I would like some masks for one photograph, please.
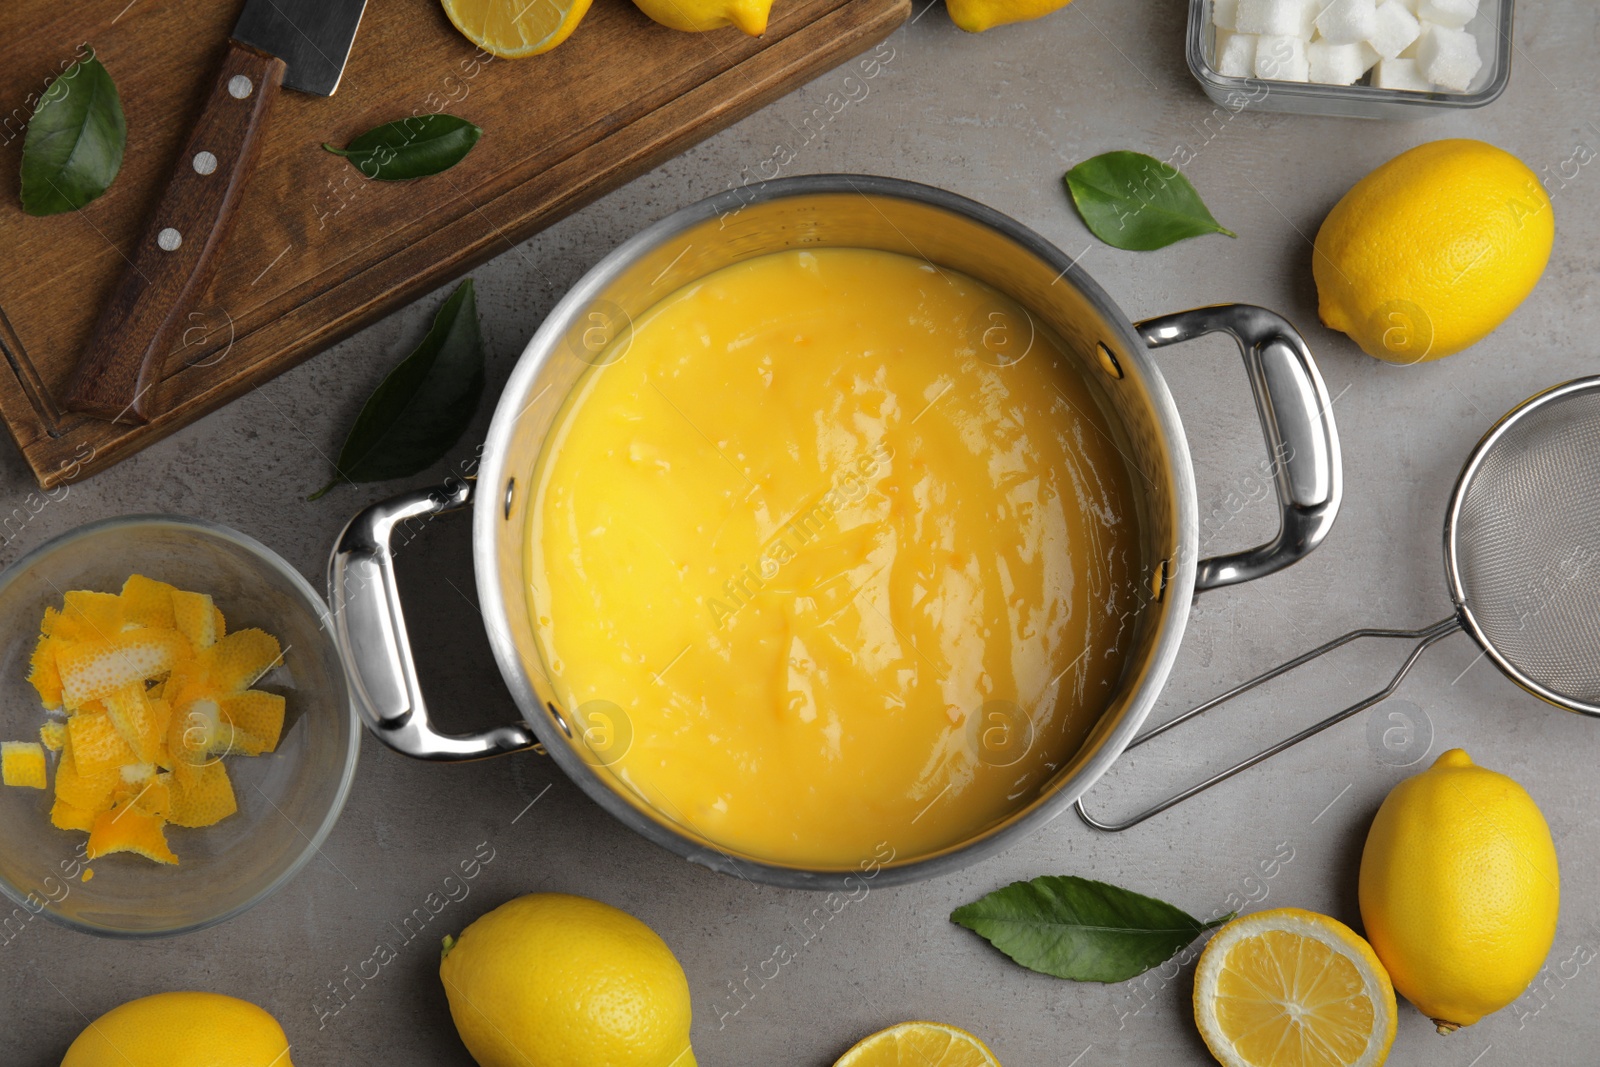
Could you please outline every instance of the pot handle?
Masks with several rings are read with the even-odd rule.
[[[533,748],[538,742],[526,725],[506,725],[475,734],[449,735],[435,731],[423,697],[405,621],[393,560],[395,531],[405,523],[408,540],[435,517],[465,508],[473,496],[472,482],[454,480],[441,488],[412,491],[375,504],[358,513],[342,531],[328,562],[328,586],[334,637],[355,693],[358,710],[370,731],[391,748],[414,758],[443,761],[470,760]]]
[[[1342,497],[1342,465],[1339,442],[1326,386],[1302,337],[1286,319],[1262,307],[1244,304],[1206,306],[1135,323],[1135,329],[1151,349],[1218,332],[1230,334],[1241,347],[1271,461],[1280,513],[1280,528],[1274,540],[1241,552],[1199,561],[1194,588],[1201,591],[1253,580],[1283,569],[1307,555],[1321,543],[1334,522]]]
[[[1342,465],[1339,443],[1326,387],[1303,339],[1290,323],[1275,313],[1253,305],[1218,305],[1172,314],[1135,324],[1135,329],[1152,349],[1219,331],[1232,335],[1241,347],[1272,464],[1281,518],[1279,533],[1272,541],[1237,554],[1202,560],[1197,567],[1196,592],[1251,580],[1287,567],[1314,550],[1330,530],[1342,498]],[[1407,639],[1415,643],[1386,688],[1156,804],[1123,822],[1103,822],[1088,815],[1081,797],[1074,804],[1081,821],[1100,831],[1121,833],[1387,698],[1396,690],[1424,650],[1459,626],[1453,617],[1417,631],[1359,628],[1235,687],[1136,737],[1127,747],[1131,750],[1218,706],[1353,641],[1365,638]]]

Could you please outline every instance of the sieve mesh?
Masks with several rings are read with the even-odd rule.
[[[1456,594],[1485,644],[1515,671],[1567,704],[1600,705],[1600,381],[1592,381],[1533,402],[1484,448],[1458,488],[1453,535],[1447,547],[1456,580]]]

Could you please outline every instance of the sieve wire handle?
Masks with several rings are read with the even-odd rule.
[[[1268,450],[1280,513],[1279,531],[1271,541],[1239,553],[1199,561],[1194,590],[1198,591],[1254,580],[1289,566],[1315,549],[1331,529],[1342,499],[1342,466],[1339,442],[1326,386],[1302,337],[1286,319],[1264,308],[1243,303],[1197,308],[1143,321],[1134,327],[1150,347],[1157,348],[1217,332],[1231,334],[1241,348]]]
[[[1118,823],[1103,823],[1087,814],[1081,798],[1074,804],[1078,815],[1089,827],[1106,832],[1120,832],[1131,828],[1340,722],[1383,701],[1394,693],[1425,650],[1438,641],[1463,628],[1459,615],[1453,615],[1419,631],[1365,628],[1353,630],[1229,690],[1140,735],[1129,744],[1128,749],[1139,746],[1172,729],[1271,680],[1290,672],[1348,643],[1365,638],[1406,639],[1414,642],[1409,653],[1389,682],[1382,689],[1291,736],[1168,798],[1125,821]]]

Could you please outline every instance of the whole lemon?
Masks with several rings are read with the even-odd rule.
[[[651,19],[667,27],[688,32],[703,32],[732,25],[751,36],[761,36],[766,32],[772,0],[634,0],[635,6]]]
[[[1359,875],[1359,904],[1368,940],[1389,973],[1395,988],[1448,1034],[1502,1008],[1521,995],[1542,966],[1553,940],[1558,916],[1559,878],[1556,853],[1546,821],[1528,793],[1510,777],[1475,765],[1464,750],[1453,749],[1443,753],[1429,769],[1398,784],[1381,805],[1366,839]]]
[[[440,970],[453,1019],[464,1045],[482,1067],[696,1067],[689,1041],[691,1011],[687,978],[667,945],[644,923],[620,910],[594,900],[562,894],[532,894],[511,901],[478,918],[455,940],[447,939]]]
[[[1555,233],[1551,201],[1533,171],[1504,150],[1476,140],[1448,139],[1420,145],[1383,164],[1356,184],[1330,212],[1316,236],[1313,266],[1322,323],[1349,335],[1368,354],[1390,362],[1408,364],[1443,358],[1477,343],[1505,321],[1531,292],[1547,265]]]
[[[962,30],[972,33],[982,32],[995,26],[1036,19],[1053,12],[1067,5],[1071,0],[947,0],[947,9],[952,22]]]
[[[108,1012],[89,1025],[70,1046],[60,1067],[286,1067],[292,1067],[286,1035],[272,1015],[250,1002],[223,995],[199,992],[169,992],[132,1000]]]

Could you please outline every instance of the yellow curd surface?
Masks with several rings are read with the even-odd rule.
[[[664,816],[732,852],[804,867],[847,868],[887,853],[906,860],[959,843],[1026,803],[1078,747],[1103,711],[1123,671],[1138,560],[1132,489],[1104,417],[1058,344],[1017,305],[971,278],[893,253],[851,249],[778,252],[723,269],[671,295],[635,322],[576,387],[539,462],[528,540],[534,619],[549,677],[589,756]]]

